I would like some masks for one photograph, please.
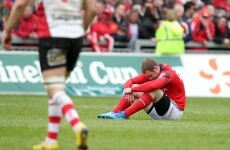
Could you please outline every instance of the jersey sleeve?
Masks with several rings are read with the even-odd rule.
[[[138,86],[134,87],[131,88],[132,92],[143,92],[148,93],[153,91],[157,89],[163,89],[172,79],[171,75],[170,77],[170,72],[168,71],[164,71],[166,72],[162,72],[158,78],[154,80],[150,81],[149,81]]]
[[[190,22],[190,23],[193,39],[192,37],[193,41],[200,42],[204,42],[205,40],[206,39],[202,36],[200,36],[199,32],[200,34],[198,21],[199,20],[195,19]]]
[[[213,22],[210,21],[209,24],[209,28],[206,29],[206,31],[207,37],[209,41],[213,41],[213,40],[215,37],[215,27],[213,23]]]
[[[124,85],[124,88],[128,88],[132,87],[133,84],[140,84],[144,83],[148,81],[148,79],[143,73],[135,77],[130,79],[127,81],[126,82]]]

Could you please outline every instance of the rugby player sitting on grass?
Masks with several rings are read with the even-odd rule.
[[[144,109],[149,116],[154,119],[177,120],[181,118],[186,104],[186,98],[184,85],[182,80],[179,76],[169,65],[165,64],[158,64],[153,58],[148,58],[143,61],[142,66],[142,73],[135,77],[128,80],[124,85],[124,95],[119,102],[115,108],[110,112],[103,114],[99,114],[97,118],[106,119],[128,119],[132,115],[140,110]]]

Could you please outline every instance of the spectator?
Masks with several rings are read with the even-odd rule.
[[[3,18],[2,20],[3,16],[3,11],[4,9],[2,1],[0,1],[0,31],[4,30],[3,29]]]
[[[157,24],[158,21],[153,14],[152,9],[153,11],[153,4],[148,2],[145,2],[140,12],[139,11],[140,17],[139,15],[140,20],[139,29],[139,35],[138,33],[139,37],[137,38],[142,39],[150,39],[155,35],[155,31]],[[135,6],[136,8],[138,7],[136,6]]]
[[[162,0],[154,0],[153,3],[154,10],[153,8],[153,14],[155,18],[157,21],[162,20],[163,16],[163,9],[164,1]]]
[[[189,26],[188,22],[183,21],[182,18],[184,12],[184,8],[182,4],[178,3],[174,5],[174,9],[177,21],[178,21],[183,29],[183,38],[184,42],[187,42],[192,40],[192,35],[190,25]]]
[[[118,0],[105,0],[106,3],[106,7],[110,9],[112,12],[113,14],[115,10],[114,7],[114,6]]]
[[[96,11],[97,15],[101,14],[106,7],[106,3],[102,0],[97,0],[96,5]]]
[[[94,20],[90,23],[92,24],[96,23],[98,20],[98,16],[100,16],[100,15],[104,10],[106,7],[106,2],[105,4],[104,0],[97,0],[96,3],[96,17],[94,17]],[[89,30],[91,29],[89,28],[86,32],[86,37],[87,35],[90,31]]]
[[[195,3],[195,6],[196,10],[200,10],[204,7],[204,3],[200,0],[190,0]]]
[[[215,7],[212,5],[210,4],[206,6],[206,8],[210,13],[210,18],[213,22],[214,21],[216,13],[215,15],[216,10],[215,12]]]
[[[90,29],[90,33],[87,36],[88,41],[90,42],[92,47],[93,51],[98,52],[110,52],[113,50],[114,44],[114,40],[112,36],[110,35],[115,33],[118,31],[118,27],[116,23],[111,20],[112,14],[111,10],[107,8],[98,16],[98,21],[92,25]]]
[[[96,23],[98,20],[98,16],[100,16],[100,15],[104,10],[106,8],[106,4],[104,0],[97,0],[96,3],[96,16],[95,16],[93,21],[90,23],[92,24]],[[86,32],[86,37],[90,32],[90,27]]]
[[[187,1],[189,2],[186,2],[184,6],[184,10],[183,21],[188,22],[189,23],[193,17],[193,16],[195,12],[195,3],[191,1]]]
[[[1,14],[1,32],[3,30],[8,19],[9,15],[10,14],[9,9],[5,8],[3,8]]]
[[[125,5],[126,12],[130,13],[132,7],[133,1],[134,0],[125,0],[124,3],[124,7]]]
[[[133,51],[135,48],[135,42],[138,38],[138,27],[139,29],[138,25],[139,15],[138,10],[134,9],[132,9],[130,13],[128,18],[129,22],[130,38],[131,36],[130,41],[130,47]]]
[[[38,21],[37,17],[34,13],[34,6],[30,4],[28,5],[27,5],[24,11],[23,16],[20,20],[19,26],[17,27],[13,33],[13,34],[18,36],[24,39],[29,39],[27,38],[36,39],[38,38],[37,33]]]
[[[211,1],[213,0],[202,0],[202,2],[206,5],[212,4],[211,3]]]
[[[4,27],[5,24],[8,18],[10,13],[10,9],[11,9],[13,3],[9,0],[1,0],[0,3],[0,19],[1,17],[0,22],[0,31],[3,31]]]
[[[143,2],[147,0],[131,0],[133,1],[133,4],[142,4],[145,3]]]
[[[215,9],[216,13],[215,11],[215,16],[221,16],[219,15],[226,16],[226,19],[228,14],[226,10],[220,7],[216,7]]]
[[[221,8],[221,11],[226,13],[226,16],[228,20],[228,26],[230,29],[230,0],[213,0],[212,4],[214,4],[212,5],[218,8]]]
[[[7,10],[11,10],[11,8],[13,4],[14,3],[10,0],[3,0],[3,4],[4,8],[9,9]]]
[[[193,41],[202,43],[204,48],[206,48],[208,43],[208,41],[213,41],[213,40],[215,37],[215,31],[214,24],[210,18],[210,14],[208,10],[205,9],[201,11],[199,16],[198,17],[193,19],[190,24],[191,26],[193,38]]]
[[[164,16],[165,20],[161,22],[157,30],[156,31],[156,39],[157,41],[155,54],[183,54],[185,51],[184,43],[183,38],[183,29],[179,23],[176,19],[175,15],[175,11],[172,9],[167,9]]]
[[[227,25],[227,20],[225,16],[221,16],[217,17],[215,24],[215,34],[216,36],[214,40],[215,43],[228,45],[229,43],[230,45],[230,30]]]
[[[118,31],[115,33],[111,35],[113,36],[115,41],[126,42],[128,42],[130,40],[128,24],[128,20],[126,18],[125,13],[126,15],[125,9],[125,5],[123,3],[119,2],[115,5],[115,11],[113,16],[112,19],[118,26]]]
[[[213,0],[212,3],[213,6],[222,8],[226,10],[228,12],[230,12],[230,0]]]

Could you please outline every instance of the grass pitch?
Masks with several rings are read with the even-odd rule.
[[[134,115],[128,120],[101,120],[97,119],[97,114],[109,111],[117,102],[120,99],[116,97],[73,97],[74,102],[83,122],[87,124],[90,130],[88,144],[89,142],[89,150],[226,150],[230,148],[230,99],[200,98],[189,98],[187,101],[187,105],[182,120],[178,121],[159,121],[151,120],[149,116],[142,111]],[[47,124],[47,100],[46,96],[8,96],[0,95],[0,150],[28,150],[32,149],[32,145],[40,142],[45,139]],[[75,149],[74,140],[74,135],[69,125],[63,119],[59,137],[59,142],[60,150],[71,150]]]

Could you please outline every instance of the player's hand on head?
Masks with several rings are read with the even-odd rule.
[[[7,50],[10,50],[11,46],[11,33],[9,32],[3,31],[1,42],[2,42],[2,47]]]

